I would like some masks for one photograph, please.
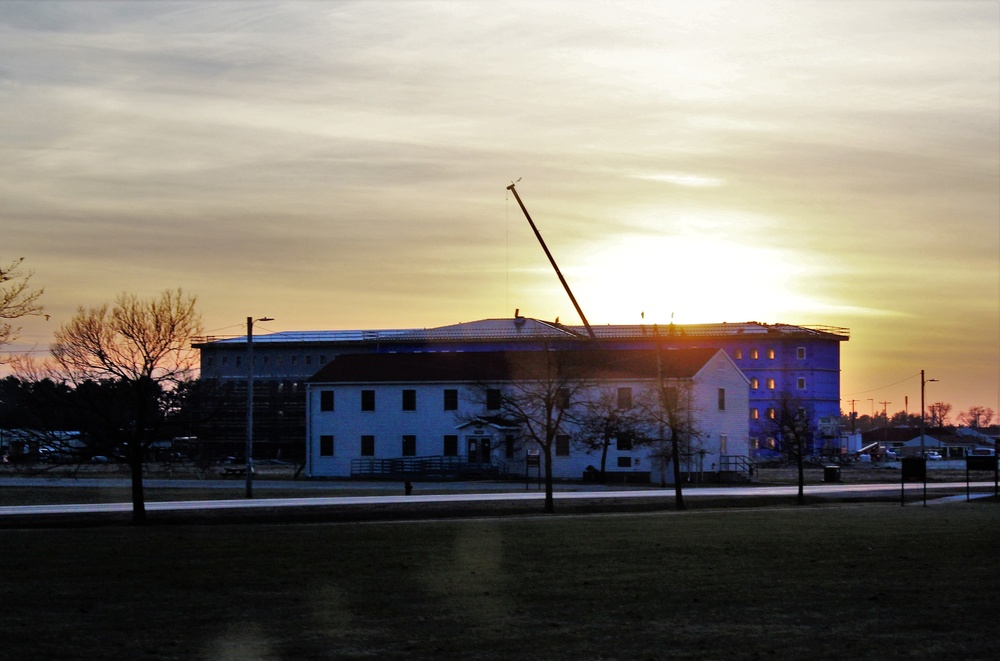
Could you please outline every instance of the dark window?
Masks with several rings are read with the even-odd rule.
[[[506,458],[511,459],[514,457],[515,451],[515,437],[511,435],[505,436],[505,454]]]
[[[618,388],[617,395],[617,408],[620,410],[632,409],[632,389],[628,387],[624,387],[622,388]]]
[[[561,409],[566,409],[570,407],[570,392],[568,388],[559,388],[557,391],[557,397],[556,399],[557,407]]]
[[[619,433],[616,440],[617,447],[619,451],[630,451],[633,447],[633,435],[629,433]]]
[[[444,410],[458,410],[458,389],[444,389]]]
[[[798,347],[797,350],[797,359],[800,360],[804,360],[806,357],[806,348],[804,347]]]
[[[375,437],[372,435],[363,435],[361,438],[361,456],[375,456]]]
[[[718,388],[718,410],[725,410],[725,388]]]
[[[570,435],[557,435],[555,442],[556,456],[569,456],[570,452]]]
[[[632,466],[632,457],[618,457],[618,462],[617,460],[618,467],[623,468],[627,468]]]
[[[320,411],[334,411],[334,391],[330,390],[325,390],[320,392]]]
[[[443,454],[450,457],[458,456],[458,435],[444,435]]]
[[[498,389],[488,389],[486,393],[486,408],[489,410],[499,410],[501,407],[501,391]]]
[[[408,389],[404,389],[402,392],[402,410],[407,411],[412,411],[416,410],[416,390]]]
[[[805,390],[806,388],[806,379],[800,376],[797,380],[797,389],[801,390]]]
[[[361,411],[375,411],[375,390],[361,390]]]
[[[416,456],[416,435],[403,435],[402,440],[402,456]]]
[[[334,437],[331,435],[320,435],[320,456],[334,456]]]

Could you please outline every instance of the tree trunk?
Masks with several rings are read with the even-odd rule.
[[[599,480],[601,484],[604,484],[606,479],[606,461],[609,448],[610,438],[606,433],[603,441],[601,459]]]
[[[805,505],[804,490],[804,461],[802,445],[800,441],[799,450],[796,455],[798,476],[798,483],[797,504],[801,505]]]
[[[545,457],[545,491],[544,512],[549,513],[554,513],[552,461],[551,444],[543,448]]]
[[[683,491],[680,466],[679,441],[675,435],[671,442],[671,459],[673,466],[674,485],[676,510],[684,510],[685,506],[683,498]]]
[[[129,463],[131,475],[131,489],[133,513],[132,519],[132,523],[136,525],[144,525],[146,522],[146,513],[144,499],[142,471],[143,462],[142,453],[142,443],[138,440],[134,440],[129,443]]]

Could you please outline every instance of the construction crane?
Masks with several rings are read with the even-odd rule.
[[[586,329],[591,340],[597,343],[597,337],[586,318],[582,310],[574,296],[566,280],[562,274],[553,257],[546,245],[540,233],[520,198],[515,187],[515,181],[506,188],[514,194],[514,196],[536,237],[570,299]]]

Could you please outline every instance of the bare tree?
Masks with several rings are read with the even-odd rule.
[[[994,411],[991,408],[982,406],[972,406],[966,411],[959,414],[958,418],[958,422],[963,425],[977,429],[987,427],[989,427],[994,415]]]
[[[804,491],[804,473],[805,459],[813,452],[813,443],[816,431],[810,410],[801,400],[788,396],[782,396],[775,407],[769,409],[759,425],[762,434],[774,440],[774,449],[783,455],[797,467],[797,504],[805,504]]]
[[[113,306],[104,305],[91,309],[78,308],[76,315],[56,332],[51,353],[70,381],[79,384],[89,380],[115,382],[126,394],[126,412],[122,423],[131,478],[134,523],[145,523],[146,516],[142,484],[142,470],[145,451],[152,440],[149,430],[163,412],[163,393],[191,375],[198,354],[191,347],[192,338],[201,333],[201,317],[195,310],[196,299],[179,290],[165,291],[157,297],[142,301],[134,294],[124,293],[118,296]]]
[[[927,410],[930,420],[930,427],[945,427],[948,423],[948,417],[952,409],[952,405],[944,402],[937,402],[932,404],[928,405]]]
[[[17,338],[21,327],[14,326],[10,321],[29,316],[38,316],[43,314],[43,308],[38,302],[45,289],[36,289],[32,287],[30,281],[34,271],[24,271],[22,267],[24,257],[14,260],[5,266],[0,263],[0,347],[11,342]]]
[[[651,455],[659,464],[661,488],[666,486],[666,467],[671,466],[675,495],[675,507],[680,510],[685,509],[681,468],[682,459],[696,451],[696,447],[700,434],[694,402],[692,380],[673,377],[674,372],[667,359],[666,363],[660,351],[657,356],[659,377],[654,387],[644,393],[641,404],[644,414],[644,424],[646,431],[637,442],[652,448]]]
[[[588,452],[600,452],[599,480],[602,484],[605,480],[607,455],[613,441],[620,445],[627,442],[631,443],[639,435],[643,421],[639,408],[632,403],[632,388],[603,387],[596,390],[581,406],[583,410],[578,419],[578,431],[574,438],[576,445]]]
[[[499,407],[504,418],[520,428],[525,441],[538,447],[544,461],[545,491],[544,512],[554,512],[552,461],[557,449],[557,443],[569,442],[571,428],[577,422],[574,401],[588,384],[586,376],[590,367],[577,353],[545,350],[537,352],[511,352],[507,358],[508,378],[493,391],[499,393]]]

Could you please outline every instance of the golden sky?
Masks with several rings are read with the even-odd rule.
[[[239,334],[247,315],[275,317],[256,331],[427,327],[513,314],[577,323],[574,311],[506,186],[513,180],[591,323],[687,322],[758,321],[848,326],[852,339],[842,346],[842,394],[861,409],[919,410],[919,370],[940,381],[928,386],[927,400],[1000,408],[1000,4],[992,0],[729,2],[328,2],[1,2],[0,24],[0,260],[24,256],[44,294],[50,321],[29,320],[15,350],[45,352],[53,332],[78,306],[106,303],[125,290],[145,296],[178,286],[197,295],[209,333]]]

